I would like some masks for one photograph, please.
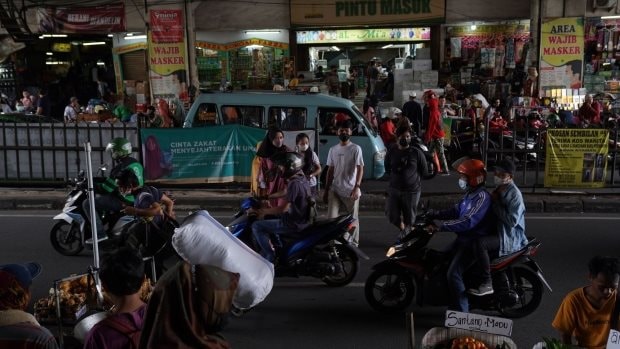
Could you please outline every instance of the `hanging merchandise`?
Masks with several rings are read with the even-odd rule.
[[[495,48],[480,48],[480,53],[481,69],[493,69],[495,66]]]
[[[506,43],[505,60],[505,65],[506,69],[513,69],[516,67],[515,56],[515,43],[514,39],[509,38]]]
[[[493,71],[493,76],[496,77],[500,77],[504,75],[504,65],[505,51],[505,47],[502,45],[495,47],[495,65]]]
[[[451,50],[452,55],[451,58],[460,58],[461,56],[461,38],[459,37],[452,37],[454,38],[450,38]]]

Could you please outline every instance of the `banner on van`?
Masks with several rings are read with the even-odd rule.
[[[156,181],[182,183],[209,183],[250,182],[252,162],[255,156],[257,144],[265,137],[267,130],[238,125],[224,125],[220,126],[201,128],[149,128],[141,129],[142,150],[145,178],[149,181]],[[294,150],[295,136],[300,132],[304,132],[309,135],[312,147],[314,136],[313,130],[284,131],[285,144]]]

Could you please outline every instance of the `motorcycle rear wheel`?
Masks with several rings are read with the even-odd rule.
[[[382,270],[376,270],[370,274],[365,284],[365,296],[367,301],[372,308],[381,312],[392,313],[404,311],[411,303],[415,294],[416,288],[411,276],[402,270],[391,270],[386,269]]]
[[[534,312],[539,306],[541,302],[543,291],[543,284],[536,274],[528,268],[517,267],[513,269],[514,280],[510,280],[512,285],[511,289],[517,293],[519,300],[514,306],[508,307],[500,307],[499,312],[508,318],[519,318],[524,317]]]
[[[322,281],[327,285],[331,287],[341,287],[350,283],[356,275],[359,268],[359,259],[356,253],[352,249],[348,248],[344,245],[336,245],[335,247],[337,251],[339,261],[341,262],[342,272],[336,275],[329,275],[322,278]]]
[[[67,256],[74,256],[80,253],[83,249],[82,238],[79,226],[74,225],[64,221],[60,221],[54,225],[50,232],[50,240],[54,249],[61,254]]]

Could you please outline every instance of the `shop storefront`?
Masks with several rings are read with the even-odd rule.
[[[532,96],[532,90],[527,91],[523,85],[525,78],[524,68],[528,53],[530,37],[528,19],[507,24],[503,23],[477,23],[473,22],[462,25],[445,25],[445,41],[442,64],[439,79],[442,85],[448,83],[467,94],[481,93],[488,98],[498,97],[505,98],[511,94]]]
[[[195,44],[197,69],[200,88],[216,90],[230,87],[234,89],[272,89],[275,84],[284,85],[284,80],[289,78],[295,71],[295,65],[294,58],[289,57],[288,31],[281,29],[276,30],[240,31],[226,33],[220,32],[211,32],[197,33],[197,38]]]

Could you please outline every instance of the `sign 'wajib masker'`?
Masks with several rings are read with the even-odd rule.
[[[291,0],[291,24],[298,27],[303,26],[358,25],[413,23],[436,23],[443,22],[445,14],[445,1],[441,0],[377,0],[357,1],[351,0],[347,1],[319,0],[308,1],[304,0]]]

